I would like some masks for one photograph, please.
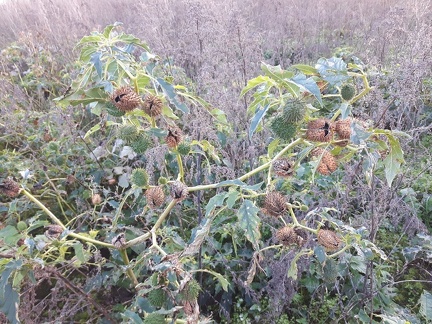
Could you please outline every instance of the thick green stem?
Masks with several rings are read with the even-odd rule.
[[[245,174],[237,179],[241,181],[243,181],[258,173],[259,172],[269,168],[272,163],[279,158],[289,150],[303,141],[303,138],[299,138],[294,141],[281,150],[277,155],[275,155],[273,159],[258,167]],[[202,185],[188,188],[188,191],[191,192],[202,190],[213,189],[221,186],[220,183],[214,183],[216,184]],[[231,186],[232,184],[227,183],[229,184],[223,185],[226,186]]]
[[[345,245],[342,249],[334,253],[335,254],[328,255],[329,258],[333,258],[338,256],[348,249],[351,246],[349,245]]]
[[[184,177],[184,170],[182,160],[180,153],[177,152],[176,155],[179,171],[178,178],[177,180],[181,181]]]
[[[129,267],[130,262],[126,251],[125,249],[120,249],[119,251],[123,261],[127,268],[126,272],[127,274],[134,284],[134,287],[136,287],[139,283],[131,267]]]
[[[288,206],[288,209],[290,213],[290,215],[293,221],[295,227],[298,227],[313,233],[316,234],[317,234],[318,230],[310,228],[306,226],[300,224],[297,219],[294,212],[292,207]]]

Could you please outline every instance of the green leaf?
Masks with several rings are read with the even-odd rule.
[[[91,135],[99,130],[100,130],[101,126],[100,124],[98,124],[94,125],[89,131],[87,131],[84,137],[84,139],[85,139]]]
[[[11,284],[7,284],[5,287],[4,291],[4,295],[0,297],[0,310],[6,317],[10,322],[12,324],[16,324],[20,323],[18,316],[19,295],[18,292],[13,289]],[[8,296],[5,298],[3,297]]]
[[[82,243],[78,242],[77,242],[73,244],[74,252],[75,250],[75,255],[77,258],[81,263],[85,263],[87,260],[87,259],[84,254],[83,247]]]
[[[273,66],[262,63],[261,68],[264,72],[274,80],[276,81],[276,84],[283,87],[290,92],[293,96],[298,96],[300,88],[299,86],[289,79],[293,77],[294,77],[294,73],[289,71],[282,70],[279,66]]]
[[[244,230],[246,238],[252,243],[254,247],[258,249],[259,245],[259,241],[261,237],[260,228],[260,219],[257,215],[259,210],[259,208],[255,206],[253,202],[249,200],[244,200],[240,208],[239,208],[237,216],[238,216],[239,224],[240,228]]]
[[[424,318],[428,319],[432,319],[432,294],[425,290],[424,290],[421,296],[419,301],[420,303],[420,313]]]
[[[116,27],[122,25],[122,23],[120,22],[115,22],[114,24],[106,26],[103,32],[104,33],[102,33],[105,38],[109,38],[110,35],[112,30]]]
[[[101,34],[92,34],[94,35],[85,36],[79,41],[78,45],[80,45],[90,43],[95,43],[99,42],[103,40],[101,36]]]
[[[214,271],[209,270],[205,269],[201,269],[193,271],[196,272],[205,272],[210,274],[216,277],[217,281],[218,280],[222,287],[224,291],[228,291],[229,284],[228,280],[223,277],[222,275]]]
[[[144,323],[142,319],[139,316],[139,315],[134,312],[133,312],[130,310],[126,310],[122,315],[122,316],[126,321],[127,319],[127,323],[141,324]]]
[[[311,77],[307,78],[304,74],[299,74],[292,78],[292,82],[296,85],[300,87],[300,89],[301,89],[310,93],[317,99],[321,106],[323,105],[322,100],[321,93],[319,88],[315,80]]]
[[[332,85],[339,85],[350,78],[347,73],[347,66],[345,62],[340,58],[333,57],[329,59],[324,58],[320,58],[315,66],[318,71],[324,80],[328,81]]]
[[[216,195],[211,198],[205,208],[206,212],[205,216],[208,217],[213,210],[217,207],[223,206],[224,201],[227,197],[227,192],[223,192]]]
[[[0,300],[2,300],[7,296],[6,291],[6,287],[8,284],[9,277],[11,276],[14,271],[22,269],[21,268],[23,263],[21,259],[17,259],[19,260],[14,260],[10,261],[4,266],[2,267],[2,271],[0,275]]]
[[[160,86],[161,86],[164,93],[168,98],[170,102],[171,103],[178,109],[182,111],[184,113],[189,113],[189,110],[187,106],[183,103],[179,102],[177,98],[177,94],[175,92],[174,86],[170,84],[163,79],[161,78],[157,78],[156,80]]]
[[[275,139],[269,144],[267,148],[268,152],[268,156],[271,158],[272,158],[275,150],[279,144],[280,140],[280,139],[276,138],[278,139]]]
[[[240,96],[244,96],[247,92],[261,84],[266,83],[272,83],[272,80],[267,76],[259,75],[261,76],[259,76],[248,81],[246,86],[242,89]]]
[[[100,57],[101,59],[101,54],[100,52],[96,52],[91,55],[90,61],[93,65],[100,79],[102,76],[102,63]]]
[[[2,237],[2,240],[4,244],[12,246],[16,245],[21,236],[20,234],[14,226],[8,225],[0,231],[0,237]]]
[[[253,135],[258,126],[262,119],[264,117],[270,106],[269,104],[268,104],[263,107],[259,106],[258,106],[254,116],[253,115],[249,129],[249,138],[252,138]]]
[[[403,152],[399,142],[391,133],[386,134],[389,141],[390,152],[387,156],[384,161],[385,171],[386,178],[388,186],[391,187],[393,181],[397,174],[399,174],[401,170],[401,164],[404,163]]]
[[[298,70],[306,75],[317,75],[318,73],[317,69],[309,65],[299,64],[295,64],[297,65],[292,65],[291,68],[294,68]]]
[[[341,115],[341,119],[344,119],[349,117],[351,111],[351,107],[348,102],[343,102],[340,107]]]

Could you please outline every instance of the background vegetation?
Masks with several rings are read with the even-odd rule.
[[[405,162],[390,187],[386,184],[384,166],[378,162],[373,172],[364,167],[367,160],[364,154],[356,155],[331,176],[313,176],[307,162],[293,180],[275,183],[276,188],[307,207],[307,211],[297,210],[298,219],[308,226],[324,225],[348,231],[348,227],[384,252],[385,259],[358,249],[347,252],[343,258],[321,260],[318,254],[296,258],[298,277],[286,276],[297,254],[295,249],[269,250],[262,261],[253,253],[257,250],[246,237],[235,212],[222,211],[205,237],[204,244],[184,262],[182,270],[155,266],[163,263],[156,253],[148,255],[142,245],[128,251],[142,285],[138,292],[133,290],[119,251],[72,239],[49,240],[44,234],[51,221],[39,207],[24,197],[12,198],[1,196],[0,301],[3,313],[13,322],[10,300],[19,300],[18,315],[23,323],[39,323],[56,320],[87,323],[107,320],[144,322],[144,313],[154,313],[179,320],[186,315],[177,305],[189,300],[175,284],[197,282],[200,286],[197,302],[201,322],[211,317],[215,322],[250,323],[401,322],[424,322],[430,320],[431,306],[432,151],[431,147],[432,97],[432,1],[359,1],[348,5],[346,1],[199,1],[80,1],[10,0],[0,5],[3,14],[0,23],[0,87],[2,94],[0,124],[0,181],[12,176],[64,223],[81,232],[102,237],[109,243],[121,229],[129,240],[146,233],[159,217],[156,211],[139,218],[146,202],[138,192],[127,193],[132,169],[144,168],[150,176],[149,183],[156,185],[160,176],[177,175],[176,153],[157,145],[138,158],[118,149],[116,127],[103,127],[107,117],[103,107],[98,117],[96,101],[64,102],[71,93],[93,87],[99,81],[92,77],[78,84],[87,65],[93,62],[86,59],[78,42],[93,31],[103,32],[106,25],[121,21],[118,31],[140,38],[159,57],[155,76],[184,87],[195,103],[185,100],[190,110],[189,114],[178,113],[175,105],[171,104],[193,150],[201,153],[184,155],[185,182],[191,187],[237,178],[265,163],[272,132],[265,126],[250,137],[252,92],[239,96],[249,81],[263,74],[261,62],[288,70],[297,64],[314,64],[322,57],[334,57],[363,65],[373,90],[353,104],[352,116],[376,129],[402,131],[410,136],[400,136]],[[221,188],[207,192],[191,192],[189,198],[171,210],[167,223],[145,247],[162,246],[170,255],[183,249],[208,211],[206,207],[214,196],[221,198],[225,191]],[[275,219],[262,217],[260,247],[274,245]],[[149,303],[149,294],[155,294],[169,294],[170,304]],[[331,118],[336,103],[330,100],[318,113]],[[117,228],[111,221],[123,207],[124,211]],[[249,186],[258,183],[262,176],[258,174],[248,179]],[[137,57],[127,57],[132,67],[140,61]],[[156,138],[156,144],[164,144],[164,134]],[[196,269],[206,269],[222,276],[200,272]],[[315,239],[308,237],[308,246],[316,246]],[[354,83],[359,90],[363,87],[361,80]],[[159,87],[145,86],[146,91],[153,91]],[[307,213],[319,209],[319,217]],[[83,99],[90,98],[89,93],[80,93]],[[380,148],[382,158],[389,153]],[[212,200],[216,208],[223,204]],[[255,276],[246,284],[252,272]]]

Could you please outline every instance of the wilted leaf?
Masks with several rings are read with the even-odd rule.
[[[391,187],[393,181],[397,174],[399,174],[401,170],[401,164],[404,163],[403,152],[399,142],[394,136],[390,134],[386,134],[389,141],[390,152],[387,156],[384,161],[385,169],[385,173],[388,186]]]

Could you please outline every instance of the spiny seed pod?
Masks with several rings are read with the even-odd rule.
[[[293,245],[294,244],[298,244],[298,236],[295,232],[292,226],[285,226],[277,231],[275,235],[275,237],[277,241],[285,246]]]
[[[111,243],[118,249],[120,249],[124,247],[126,243],[125,235],[124,233],[120,233],[120,234],[116,236],[113,238]]]
[[[148,185],[148,175],[146,170],[141,168],[137,168],[139,169],[135,169],[132,171],[130,179],[133,184],[138,187],[143,188],[147,187]]]
[[[333,155],[329,152],[321,148],[315,148],[311,153],[313,157],[314,156],[320,157],[321,159],[318,165],[317,170],[320,174],[324,175],[328,175],[335,171],[337,168],[337,161]]]
[[[341,87],[341,96],[343,100],[348,101],[354,98],[356,91],[355,87],[351,84],[346,84]]]
[[[190,280],[180,292],[179,294],[179,298],[184,301],[188,301],[191,302],[196,300],[201,290],[201,288],[199,284],[196,280],[192,279],[193,280]]]
[[[117,133],[118,137],[128,143],[134,142],[138,139],[139,135],[137,127],[133,125],[122,125],[118,128]]]
[[[183,183],[179,181],[174,181],[171,185],[170,195],[175,201],[179,202],[185,199],[188,195],[188,190],[187,186]]]
[[[63,231],[63,228],[59,225],[49,225],[44,227],[47,229],[44,234],[45,234],[46,237],[50,239],[56,239],[60,236]]]
[[[125,112],[118,109],[112,102],[108,102],[106,105],[106,110],[109,115],[116,117],[120,117],[126,114],[125,113]]]
[[[156,117],[162,113],[163,103],[160,97],[153,95],[150,94],[145,98],[143,106],[143,109],[145,113],[152,117]]]
[[[164,315],[157,313],[150,313],[149,312],[143,321],[143,324],[158,324],[165,323],[165,319]]]
[[[306,106],[305,105],[302,101],[297,98],[288,99],[283,109],[282,116],[286,123],[297,123],[303,119],[305,115],[306,110]]]
[[[101,195],[99,194],[93,194],[91,200],[92,204],[95,205],[99,205],[102,201]]]
[[[322,245],[327,251],[334,251],[338,250],[342,242],[342,241],[337,235],[334,231],[331,230],[321,229],[317,232],[318,244]]]
[[[5,195],[11,198],[13,198],[19,195],[20,191],[20,186],[10,177],[8,177],[8,178],[4,180],[2,184],[0,184],[0,192]]]
[[[276,116],[272,121],[270,125],[270,128],[276,137],[287,141],[291,139],[295,136],[297,129],[296,125],[294,124],[287,123],[282,116]]]
[[[137,139],[130,143],[130,145],[137,154],[141,154],[145,153],[148,149],[152,147],[153,143],[150,137],[144,134],[140,136]]]
[[[19,231],[21,232],[26,230],[27,229],[27,225],[25,221],[19,221],[16,226]]]
[[[294,171],[293,167],[295,163],[286,158],[281,158],[276,160],[272,164],[274,172],[279,176],[284,177],[288,177],[293,175]]]
[[[146,192],[147,206],[148,204],[149,208],[154,209],[159,207],[163,204],[165,200],[165,196],[164,192],[161,187],[157,186],[159,187],[153,187],[149,188]]]
[[[167,300],[167,296],[163,289],[158,288],[160,289],[155,289],[149,292],[148,297],[148,299],[151,305],[157,308],[161,308],[165,303]]]
[[[160,177],[158,180],[158,184],[160,185],[164,185],[168,183],[168,179],[164,177]]]
[[[181,142],[177,147],[177,150],[179,154],[184,156],[189,154],[191,150],[191,148],[190,144],[185,142]]]
[[[123,87],[116,89],[110,98],[111,102],[121,111],[130,111],[136,108],[140,105],[140,98],[139,96],[131,87],[127,86],[123,86]]]
[[[180,128],[174,125],[168,127],[168,134],[165,140],[169,148],[176,148],[183,140],[183,134]]]
[[[348,119],[338,120],[335,125],[335,130],[338,135],[340,139],[347,139],[349,140],[351,136],[351,120],[350,118],[346,118]]]
[[[328,119],[318,119],[309,122],[307,127],[306,138],[307,139],[311,141],[324,142],[328,142],[332,139],[334,130],[334,126],[332,122]]]
[[[269,192],[266,196],[264,203],[263,212],[268,215],[276,217],[282,216],[286,211],[287,210],[286,201],[285,197],[280,193],[276,191]]]

